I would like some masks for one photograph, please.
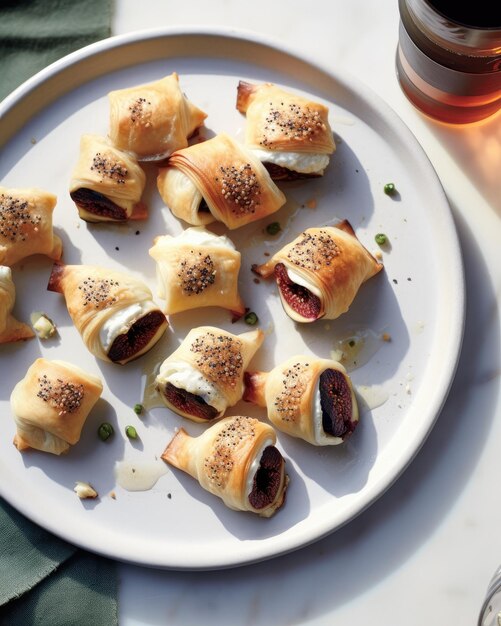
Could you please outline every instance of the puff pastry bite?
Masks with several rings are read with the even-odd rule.
[[[28,325],[17,320],[12,314],[12,310],[14,306],[16,293],[11,270],[9,267],[0,265],[0,344],[22,340],[34,337],[34,333]]]
[[[178,348],[161,364],[155,383],[164,403],[175,412],[194,421],[205,422],[221,417],[228,407],[234,406],[241,398],[244,390],[243,379],[245,370],[264,340],[264,332],[258,329],[238,335],[210,326],[203,326],[191,330]]]
[[[238,277],[241,264],[241,255],[226,235],[218,236],[202,227],[190,227],[175,237],[167,235],[157,237],[148,253],[157,263],[158,296],[165,299],[165,314],[172,314],[196,308],[216,306],[232,311],[235,317],[241,317],[246,310],[238,292]]]
[[[64,361],[38,358],[29,368],[24,378],[15,386],[10,399],[12,411],[17,428],[17,433],[14,438],[14,443],[21,452],[31,448],[59,455],[66,452],[79,441],[82,429],[90,412],[102,393],[103,385],[98,377],[88,373],[77,366]]]
[[[190,437],[183,428],[179,429],[161,456],[163,460],[194,477],[204,489],[221,498],[229,509],[252,512],[263,517],[270,517],[283,505],[289,478],[285,472],[285,461],[276,446],[276,434],[271,426],[253,418],[241,416],[225,418],[215,423],[197,437]]]
[[[278,210],[285,202],[285,197],[275,184],[262,164],[253,154],[226,134],[222,133],[213,138],[176,152],[169,158],[167,167],[160,168],[157,180],[157,186],[162,199],[175,216],[192,225],[202,225],[217,221],[223,222],[229,229],[234,229],[267,216]]]
[[[35,254],[43,254],[54,260],[60,259],[62,252],[62,241],[53,231],[52,218],[57,199],[54,194],[37,188],[31,188],[21,189],[0,187],[0,264],[10,266],[23,259]]]
[[[336,445],[341,443],[352,434],[359,421],[358,405],[351,381],[344,367],[336,361],[309,356],[299,355],[290,358],[269,372],[246,372],[244,399],[257,405],[267,408],[269,421],[279,430],[317,446]]]
[[[110,114],[110,123],[109,136],[115,146],[132,154],[140,161],[155,161],[163,159],[176,150],[188,146],[188,140],[203,123],[207,114],[196,106],[184,95],[179,84],[179,75],[175,73],[151,83],[109,92]]]
[[[264,278],[274,275],[284,310],[296,322],[312,322],[320,318],[335,319],[348,310],[362,284],[380,271],[383,267],[360,242],[348,221],[344,220],[333,227],[310,228],[305,231],[279,251],[265,264],[253,266],[253,271]]]
[[[124,273],[97,266],[55,264],[49,280],[48,290],[64,294],[68,311],[87,348],[94,356],[105,361],[124,364],[140,356],[152,348],[166,330],[168,324],[165,316],[153,301],[151,291],[144,282]]]
[[[270,83],[254,85],[240,80],[237,91],[237,109],[246,116],[245,143],[264,164],[274,180],[283,180],[322,176],[336,147],[328,118],[328,108],[322,104],[288,92]]]
[[[135,158],[129,154],[113,146],[108,139],[97,135],[87,134],[81,137],[79,158],[71,176],[69,191],[82,219],[89,222],[100,222],[104,221],[123,222],[129,219],[144,219],[148,216],[145,204],[141,202],[146,180],[145,174]]]

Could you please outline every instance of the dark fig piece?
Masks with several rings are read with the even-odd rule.
[[[159,310],[155,310],[148,313],[136,321],[130,328],[127,333],[118,336],[113,342],[108,353],[108,357],[114,362],[122,362],[131,359],[148,345],[159,329],[166,321],[165,315]]]
[[[174,406],[180,411],[204,420],[211,420],[219,416],[218,410],[206,403],[202,398],[183,389],[176,387],[170,383],[166,383],[162,390],[162,392],[170,404]]]
[[[81,188],[69,193],[72,199],[78,207],[99,217],[105,217],[119,221],[123,221],[127,219],[126,210],[120,207],[103,195],[95,191],[85,188]]]
[[[254,477],[253,486],[252,490],[249,496],[249,501],[253,508],[257,510],[263,509],[274,502],[283,482],[283,474],[285,461],[276,447],[271,445],[264,449],[261,459],[260,466]]]
[[[318,319],[321,313],[322,305],[321,300],[304,286],[296,284],[289,277],[284,263],[277,263],[274,269],[275,278],[279,289],[285,301],[291,309],[304,318],[311,321]]]
[[[327,434],[344,439],[350,435],[354,430],[358,422],[353,420],[353,407],[351,389],[343,373],[334,369],[327,369],[320,375],[319,386],[321,402],[323,431]]]

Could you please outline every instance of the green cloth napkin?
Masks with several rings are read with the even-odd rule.
[[[111,18],[112,4],[111,0],[0,0],[0,101],[15,88],[35,73],[61,57],[86,45],[111,35]]]
[[[34,524],[0,498],[0,626],[113,626],[118,624],[116,564],[112,561],[76,548]],[[0,100],[28,78],[62,56],[111,34],[111,0],[0,0]]]
[[[118,624],[116,563],[112,561],[76,548],[32,523],[0,498],[0,626],[112,626]]]

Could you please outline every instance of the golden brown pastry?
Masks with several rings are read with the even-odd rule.
[[[28,325],[17,320],[11,313],[15,303],[15,286],[12,277],[12,273],[9,267],[0,265],[0,344],[22,340],[34,337],[34,333]]]
[[[300,438],[316,446],[336,445],[341,443],[352,434],[359,420],[359,413],[356,398],[351,381],[344,367],[336,361],[309,356],[299,355],[290,358],[269,372],[246,372],[244,399],[267,409],[269,419],[276,428],[294,437]]]
[[[348,221],[344,220],[333,227],[310,228],[300,234],[297,238],[280,250],[265,264],[253,266],[253,271],[264,278],[274,275],[276,280],[284,310],[296,322],[312,322],[320,318],[335,319],[348,310],[363,282],[378,273],[383,267],[359,241]]]
[[[174,73],[155,82],[109,92],[110,112],[110,139],[117,148],[130,152],[140,161],[150,160],[155,161],[163,159],[176,150],[188,146],[188,140],[203,123],[208,115],[189,101],[180,88],[178,74]]]
[[[53,231],[52,217],[57,199],[55,195],[39,188],[16,189],[0,187],[0,264],[10,266],[23,259],[35,254],[43,254],[54,260],[60,259],[62,252],[62,241]]]
[[[71,446],[78,442],[85,422],[90,412],[102,393],[103,386],[99,378],[84,371],[75,365],[63,361],[38,358],[29,368],[24,378],[15,386],[10,398],[12,411],[18,429],[13,442],[20,451],[32,448],[58,455],[67,452]]]
[[[72,199],[78,208],[79,216],[84,220],[90,222],[100,222],[104,221],[123,222],[129,219],[145,219],[147,215],[146,205],[140,201],[145,186],[146,176],[135,158],[126,152],[118,149],[112,145],[108,139],[97,135],[87,134],[81,137],[79,159],[72,173],[69,190]]]
[[[182,427],[169,443],[162,456],[165,461],[195,478],[204,489],[221,498],[228,507],[235,510],[249,511],[264,517],[270,517],[283,505],[289,478],[285,472],[285,461],[276,446],[276,434],[271,426],[253,418],[241,416],[223,418],[214,424],[198,437],[190,437]]]
[[[176,152],[170,157],[167,167],[160,168],[157,183],[159,192],[163,200],[175,216],[192,225],[202,225],[217,221],[223,222],[229,229],[234,229],[267,216],[277,211],[285,202],[285,197],[272,180],[261,162],[246,149],[226,134],[222,133],[211,139]]]
[[[97,266],[55,264],[48,285],[48,290],[64,294],[68,311],[88,350],[95,356],[105,361],[111,361],[122,365],[140,356],[152,348],[166,330],[168,324],[165,316],[153,301],[151,291],[144,282],[124,273]]]
[[[322,176],[336,147],[328,119],[328,108],[322,104],[298,95],[290,93],[270,83],[256,85],[241,81],[238,86],[237,95],[237,109],[246,115],[245,143],[264,164],[274,180],[286,180]]]
[[[175,237],[168,235],[157,237],[149,253],[157,263],[158,295],[165,300],[165,314],[172,314],[196,308],[216,306],[232,311],[235,317],[241,317],[246,310],[238,292],[238,278],[241,262],[241,255],[227,236],[218,236],[202,227],[190,227]]]
[[[210,326],[203,326],[191,330],[181,344],[162,364],[156,379],[156,386],[165,404],[175,412],[194,421],[205,422],[221,417],[228,407],[234,406],[241,398],[244,390],[243,377],[249,363],[261,345],[264,339],[264,333],[259,329],[238,335]]]

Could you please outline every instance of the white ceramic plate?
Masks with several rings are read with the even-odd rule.
[[[289,203],[271,219],[229,233],[242,254],[241,291],[248,306],[257,313],[267,338],[251,367],[265,369],[299,352],[326,357],[352,329],[369,337],[351,378],[359,390],[366,386],[384,402],[373,409],[362,408],[362,420],[352,439],[340,447],[316,448],[281,434],[278,439],[291,478],[285,507],[269,520],[229,510],[218,499],[203,491],[191,477],[169,469],[149,491],[127,491],[115,484],[114,464],[126,458],[138,467],[159,456],[182,419],[164,408],[155,408],[138,418],[131,408],[141,400],[147,374],[177,346],[192,325],[211,324],[239,333],[249,329],[243,321],[232,325],[228,314],[216,308],[172,316],[170,329],[152,353],[124,367],[101,363],[88,353],[70,321],[61,296],[45,290],[52,263],[43,257],[32,257],[13,269],[17,290],[16,316],[27,321],[32,310],[44,310],[59,325],[59,339],[43,342],[37,340],[1,347],[1,387],[0,492],[8,501],[34,521],[71,542],[110,557],[152,566],[176,568],[220,568],[260,560],[304,546],[345,524],[380,496],[409,464],[430,431],[445,400],[459,356],[463,324],[464,298],[461,256],[449,208],[435,172],[414,138],[393,112],[371,92],[331,68],[321,68],[263,40],[233,33],[171,30],[116,37],[83,49],[46,69],[9,96],[0,107],[0,181],[7,187],[39,186],[58,194],[54,224],[64,243],[64,260],[68,263],[89,263],[124,269],[144,278],[155,292],[155,264],[147,253],[155,235],[180,232],[184,226],[163,207],[155,185],[155,167],[148,167],[150,216],[147,222],[124,225],[88,225],[80,221],[66,190],[82,133],[107,134],[109,91],[151,81],[177,70],[187,96],[208,112],[206,137],[223,130],[241,139],[244,120],[234,107],[238,80],[274,82],[328,103],[338,147],[324,178],[281,185]],[[391,243],[384,253],[385,270],[363,286],[349,312],[337,320],[297,326],[283,312],[273,283],[255,283],[249,268],[309,226],[330,224],[347,217],[363,243],[374,251],[374,234],[385,231]],[[9,403],[10,391],[38,355],[73,361],[101,376],[105,384],[103,396],[86,423],[81,442],[62,459],[38,452],[20,454],[11,443],[15,430]],[[96,501],[80,501],[72,490],[76,480],[89,481],[101,495]],[[101,443],[95,431],[105,419],[115,424],[117,434],[111,443]],[[123,433],[126,424],[135,424],[141,441],[132,445]],[[279,221],[284,231],[275,238],[262,232],[269,221]],[[382,191],[385,183],[394,181],[399,193],[393,199]],[[231,413],[261,414],[243,401]],[[185,429],[196,435],[202,427],[185,421]],[[384,331],[392,337],[388,343],[379,338]]]

